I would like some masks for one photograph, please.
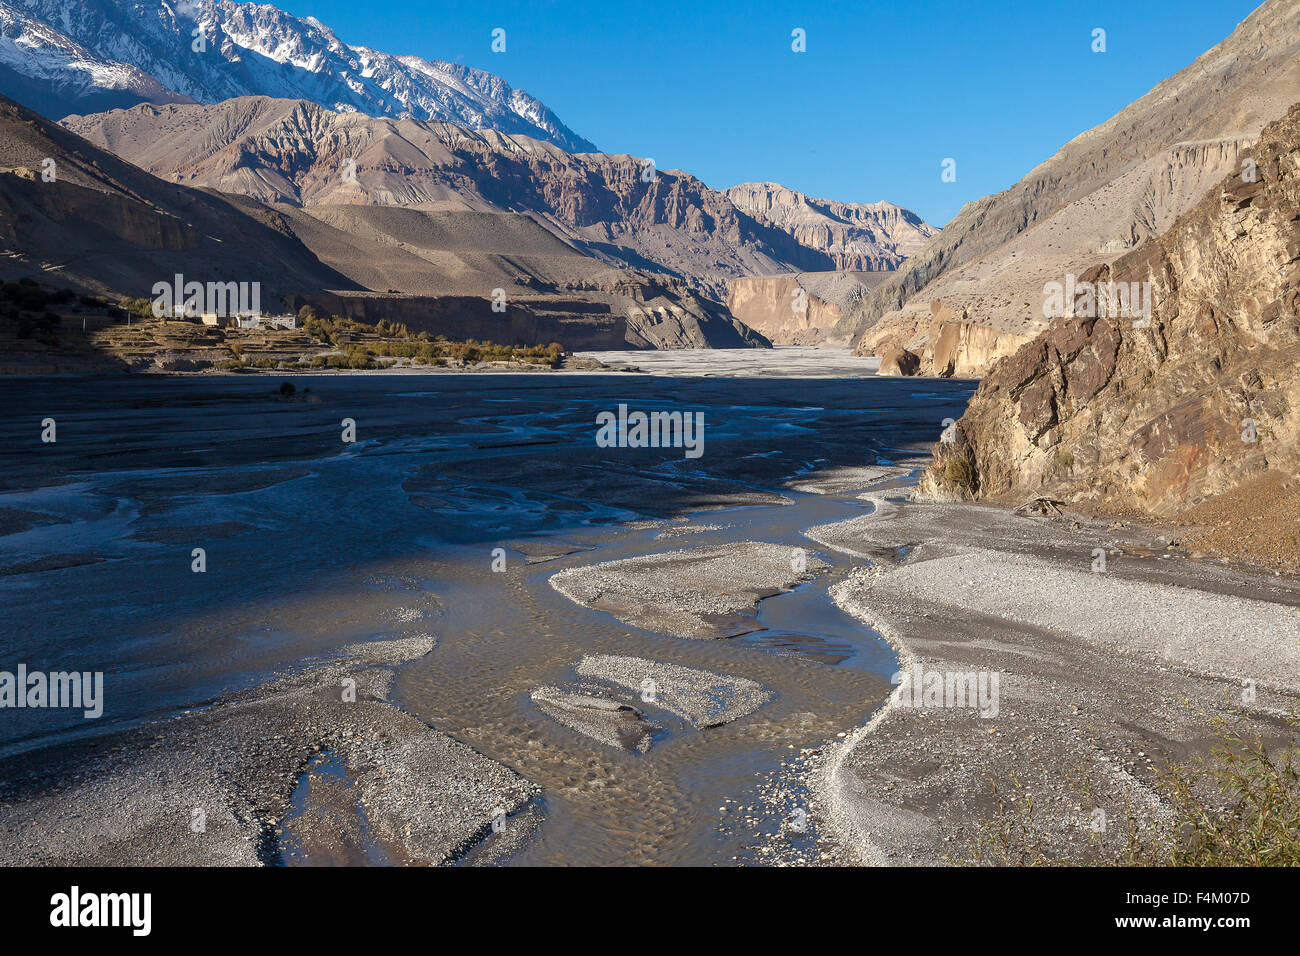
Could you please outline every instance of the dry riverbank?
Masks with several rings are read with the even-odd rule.
[[[983,711],[944,694],[929,697],[900,687],[883,712],[824,755],[814,779],[829,829],[862,862],[889,865],[1000,860],[990,835],[1008,823],[1049,859],[1114,859],[1128,838],[1130,818],[1149,825],[1165,811],[1154,784],[1161,766],[1206,753],[1212,740],[1210,717],[1240,715],[1247,727],[1276,742],[1286,736],[1285,717],[1300,695],[1300,581],[1190,559],[1137,532],[1074,519],[1026,518],[995,508],[875,499],[878,509],[871,515],[808,531],[823,545],[872,560],[832,591],[838,604],[891,640],[907,674],[965,675],[997,676],[995,705]]]

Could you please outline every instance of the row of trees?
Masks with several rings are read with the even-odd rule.
[[[405,324],[382,320],[372,325],[337,316],[323,319],[310,305],[301,307],[298,314],[300,328],[319,341],[343,350],[344,355],[318,357],[315,364],[336,367],[364,368],[375,367],[374,357],[403,358],[417,364],[437,366],[444,365],[450,360],[465,364],[487,361],[516,361],[555,367],[565,352],[559,343],[524,347],[510,346],[472,339],[462,342],[451,341],[444,335],[426,332],[412,333]],[[372,341],[354,344],[343,337],[347,334],[362,334],[373,337]]]

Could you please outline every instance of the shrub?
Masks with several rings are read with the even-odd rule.
[[[18,338],[23,339],[34,338],[38,341],[50,346],[57,346],[59,342],[57,332],[61,319],[56,313],[46,312],[39,316],[16,312],[17,326],[16,333]]]
[[[336,344],[336,330],[333,324],[327,320],[317,319],[314,314],[301,321],[301,327],[305,333],[323,343]]]
[[[944,467],[943,477],[946,485],[968,494],[974,492],[976,485],[976,470],[969,458],[962,456],[949,458]]]
[[[71,302],[75,299],[75,294],[69,290],[45,290],[31,278],[24,278],[16,282],[0,282],[0,302],[17,310],[36,312],[44,312],[52,305],[59,305]]]
[[[118,306],[122,311],[132,316],[143,318],[153,318],[153,300],[146,298],[128,298],[120,300]]]
[[[1247,734],[1220,716],[1210,721],[1214,740],[1207,757],[1198,757],[1186,765],[1172,765],[1160,773],[1155,786],[1168,812],[1149,823],[1149,810],[1128,807],[1122,819],[1114,821],[1125,831],[1124,843],[1109,851],[1095,835],[1086,851],[1074,847],[1064,859],[1051,853],[1043,844],[1035,818],[1034,799],[1023,794],[1008,808],[994,779],[995,818],[981,830],[980,841],[972,848],[978,862],[1006,865],[1075,865],[1099,858],[1128,866],[1300,866],[1300,770],[1296,768],[1298,719],[1294,713],[1289,717],[1290,740],[1272,755],[1257,733]],[[1087,803],[1092,801],[1086,780],[1080,788]]]
[[[1124,862],[1134,865],[1185,866],[1300,866],[1300,771],[1296,766],[1296,733],[1300,723],[1292,714],[1290,743],[1272,756],[1258,734],[1246,734],[1221,717],[1214,719],[1215,741],[1207,758],[1198,758],[1189,765],[1167,769],[1156,786],[1173,811],[1149,839],[1132,843]]]

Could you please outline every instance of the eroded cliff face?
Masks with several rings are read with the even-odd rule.
[[[1295,474],[1300,420],[1300,146],[1300,103],[1266,129],[1250,155],[1254,171],[1228,176],[1163,235],[1082,277],[1081,281],[1152,284],[1149,327],[1140,315],[1061,318],[1013,355],[995,362],[955,430],[955,441],[936,445],[936,461],[923,480],[923,490],[943,494],[966,491],[987,498],[1015,499],[1039,494],[1111,508],[1169,515],[1272,472]],[[961,458],[973,464],[973,486],[963,487],[965,469],[948,463]],[[1081,296],[1075,302],[1076,316],[1088,303]]]
[[[796,274],[738,279],[732,280],[726,305],[731,314],[751,328],[761,333],[777,345],[816,345],[824,338],[825,332],[843,316],[840,309],[803,289]]]
[[[733,279],[730,283],[726,306],[733,316],[777,345],[822,345],[828,332],[840,319],[851,304],[867,294],[887,273],[865,272],[806,272]]]
[[[883,272],[892,271],[940,231],[919,218],[915,213],[889,202],[853,203],[814,198],[775,183],[745,183],[724,190],[726,197],[739,209],[756,220],[785,232],[801,245],[826,252],[837,270]]]
[[[966,311],[956,312],[941,301],[935,299],[924,313],[918,311],[907,320],[887,325],[883,323],[869,330],[855,349],[855,354],[884,356],[901,351],[916,355],[919,360],[914,374],[939,377],[975,378],[983,375],[995,360],[1015,353],[1031,336],[984,325],[972,320]]]

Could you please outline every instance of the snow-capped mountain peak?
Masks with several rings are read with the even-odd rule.
[[[296,18],[272,5],[228,0],[29,0],[0,0],[0,91],[51,115],[105,109],[105,94],[112,91],[117,101],[152,102],[184,100],[212,103],[239,96],[256,95],[309,100],[330,109],[390,117],[442,120],[477,129],[493,129],[547,140],[569,151],[594,151],[594,146],[568,129],[544,104],[492,74],[452,63],[389,53],[347,44],[315,17]],[[36,89],[50,102],[31,103]]]

